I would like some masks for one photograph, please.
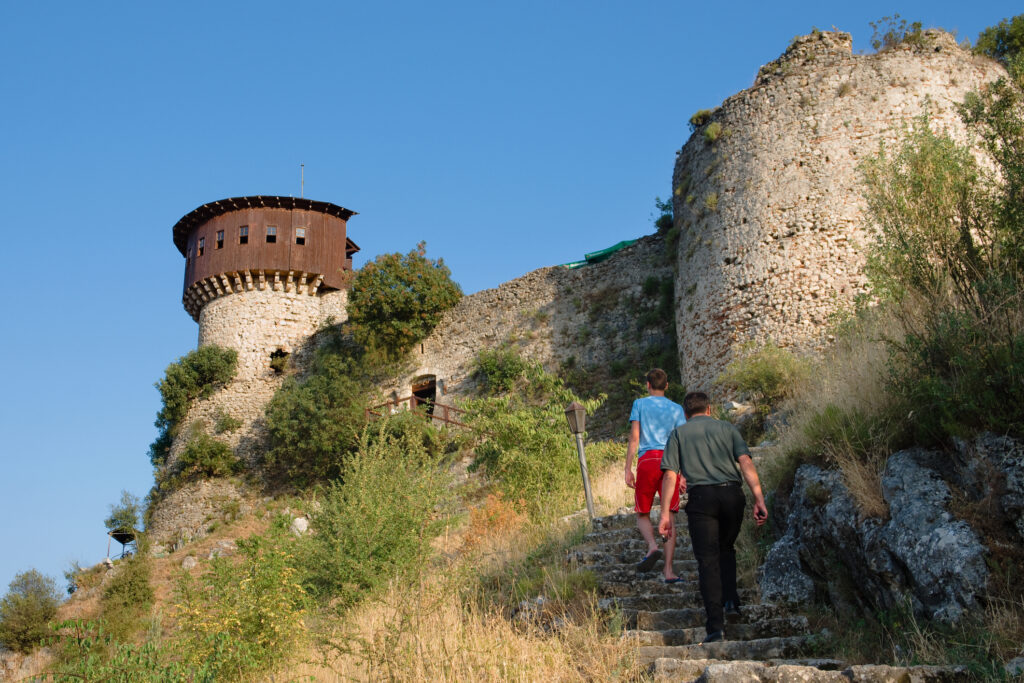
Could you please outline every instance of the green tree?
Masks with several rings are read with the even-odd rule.
[[[164,378],[155,384],[162,398],[162,407],[154,424],[160,431],[157,438],[150,447],[150,458],[155,467],[165,463],[173,439],[192,402],[210,396],[220,386],[230,381],[235,375],[237,364],[237,351],[214,345],[205,345],[180,358],[166,369]]]
[[[139,527],[140,521],[141,502],[139,498],[127,491],[122,490],[120,503],[110,505],[110,514],[104,523],[108,531],[126,531],[134,534]]]
[[[982,54],[997,60],[1009,69],[1013,73],[1019,74],[1024,66],[1022,59],[1024,55],[1024,13],[1008,19],[1004,18],[997,25],[986,28],[979,35],[973,51],[977,54]]]
[[[10,649],[22,652],[28,652],[48,635],[47,624],[55,615],[61,598],[55,580],[33,569],[16,575],[9,585],[8,593],[0,600],[0,643]]]
[[[264,464],[269,476],[279,482],[303,486],[311,483],[333,479],[341,475],[344,456],[356,448],[359,434],[364,424],[370,389],[365,370],[356,359],[328,351],[320,351],[315,357],[309,372],[305,376],[289,378],[268,404],[266,410],[266,423],[269,439],[269,447],[264,457]]]
[[[420,242],[416,249],[404,255],[396,253],[381,255],[366,265],[355,275],[349,295],[348,306],[349,319],[356,340],[369,349],[378,349],[393,357],[400,355],[427,336],[439,321],[443,313],[455,305],[462,296],[461,289],[451,278],[450,270],[445,266],[442,259],[434,260],[425,257],[425,242]]]

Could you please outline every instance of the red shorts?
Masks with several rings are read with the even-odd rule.
[[[654,495],[660,493],[662,483],[663,473],[661,466],[663,451],[659,450],[647,450],[638,462],[635,483],[635,512],[642,514],[649,514],[653,503]],[[677,477],[676,487],[671,501],[670,510],[674,512],[679,512],[680,485],[681,480]]]

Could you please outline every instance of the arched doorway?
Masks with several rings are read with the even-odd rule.
[[[437,383],[435,375],[423,375],[414,379],[411,387],[412,395],[414,398],[414,405],[425,405],[428,414],[432,416],[437,395]]]

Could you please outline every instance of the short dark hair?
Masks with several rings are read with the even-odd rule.
[[[704,413],[710,405],[710,400],[707,394],[703,392],[689,392],[684,397],[683,402],[684,414],[688,419],[693,415]]]
[[[650,384],[651,389],[659,391],[664,391],[668,385],[668,377],[666,372],[659,368],[654,368],[645,375],[646,382]]]

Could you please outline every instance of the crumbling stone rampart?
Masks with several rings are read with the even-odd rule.
[[[683,382],[692,387],[710,387],[729,359],[736,343],[773,340],[779,345],[809,351],[825,344],[828,318],[864,291],[863,261],[870,230],[866,224],[857,164],[901,137],[901,126],[928,110],[932,125],[963,139],[964,130],[954,108],[970,92],[1006,73],[992,61],[963,51],[944,31],[925,31],[919,45],[905,45],[873,55],[853,55],[849,33],[819,32],[797,38],[780,58],[761,68],[753,86],[727,99],[689,139],[677,156],[673,178],[674,227],[678,230],[677,329]]]

